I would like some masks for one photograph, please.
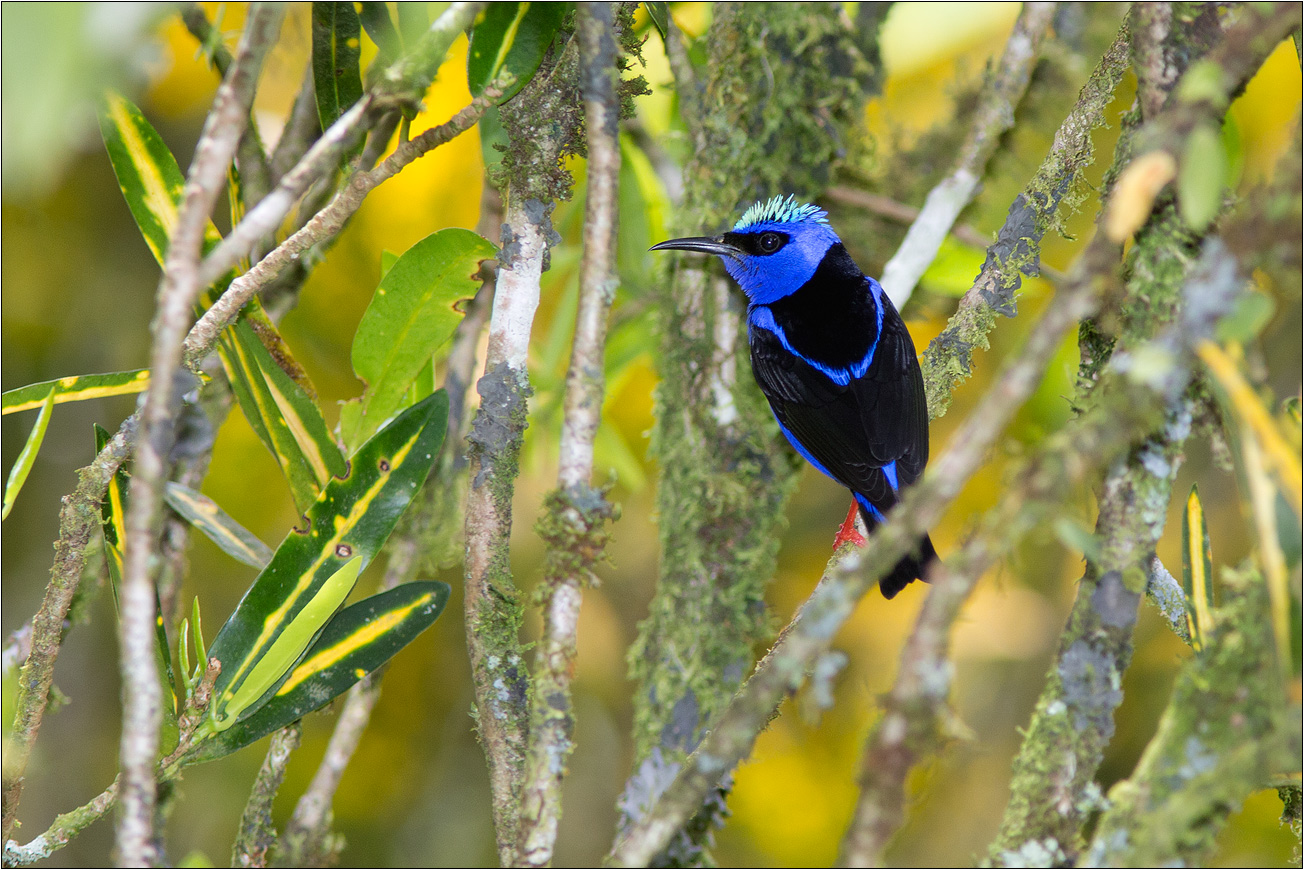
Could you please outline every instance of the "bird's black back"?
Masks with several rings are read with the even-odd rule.
[[[831,247],[812,278],[794,292],[767,306],[776,332],[752,320],[749,337],[754,375],[781,425],[825,473],[866,499],[880,515],[895,504],[898,497],[883,469],[895,463],[898,486],[908,486],[920,478],[928,457],[928,421],[922,376],[908,330],[885,293],[875,291],[840,243]],[[888,598],[918,575],[922,564],[934,555],[930,540],[923,538],[918,559],[906,559],[881,583]],[[868,528],[877,526],[877,518],[861,507]]]

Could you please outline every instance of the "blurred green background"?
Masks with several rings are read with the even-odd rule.
[[[139,104],[185,167],[217,81],[175,15],[162,5],[4,4],[3,9],[3,389],[71,374],[143,367],[158,271],[128,212],[97,134],[93,102],[104,87],[118,88]],[[609,358],[609,395],[596,465],[622,507],[600,587],[585,594],[576,687],[577,732],[557,858],[558,865],[593,863],[608,849],[616,818],[614,802],[630,766],[630,690],[623,660],[656,578],[655,467],[647,458],[657,337],[645,290],[661,274],[645,248],[662,239],[670,202],[645,156],[630,145],[622,176],[621,285]],[[980,583],[954,633],[955,708],[967,734],[911,781],[911,817],[888,858],[907,865],[970,864],[981,857],[1005,806],[1010,766],[1073,597],[1083,558],[1048,529]],[[336,824],[348,840],[344,865],[477,865],[495,862],[484,761],[470,728],[471,690],[461,622],[460,572],[443,576],[455,589],[445,617],[394,661],[368,732],[335,801]],[[761,738],[751,761],[741,767],[715,855],[722,865],[829,864],[852,812],[861,746],[926,589],[915,583],[891,603],[871,593],[838,639],[851,661],[837,683],[838,706],[817,719],[798,698]],[[476,130],[413,165],[372,194],[309,280],[282,332],[318,388],[329,424],[360,387],[348,363],[352,335],[378,281],[381,251],[400,252],[437,228],[477,225],[483,169]],[[871,146],[862,165],[871,182],[935,125],[950,123],[1004,44],[1019,4],[896,4],[882,32],[885,90],[867,109]],[[20,809],[22,842],[108,785],[116,770],[119,706],[113,604],[105,591],[69,636],[55,673],[62,706],[43,726]],[[526,591],[540,578],[543,547],[531,526],[555,478],[560,396],[576,297],[582,191],[553,216],[564,238],[546,278],[531,362],[535,393],[516,498],[512,566]],[[47,580],[60,502],[93,454],[92,422],[115,428],[134,406],[134,396],[58,406],[38,462],[3,532],[3,627],[6,637],[34,613]],[[171,860],[224,863],[264,744],[187,771],[168,825]],[[1052,135],[1100,51],[1082,58],[1068,52],[1033,80],[1055,96],[1026,106],[981,195],[961,220],[989,236],[1045,154]],[[237,411],[221,428],[204,490],[245,526],[274,545],[297,518],[277,466]],[[1100,773],[1103,788],[1128,774],[1154,730],[1185,649],[1146,604],[1113,741]],[[1228,137],[1239,154],[1241,190],[1265,176],[1285,147],[1300,100],[1300,66],[1293,47],[1284,43],[1230,111]],[[932,535],[943,557],[998,495],[1007,460],[1067,420],[1077,361],[1076,340],[1069,342],[998,450]],[[847,502],[845,492],[809,468],[791,504],[771,603],[777,628],[819,578]],[[1233,476],[1217,466],[1204,442],[1190,444],[1159,555],[1171,569],[1180,566],[1178,504],[1198,481],[1209,519],[1215,563],[1235,564],[1251,547]],[[310,51],[308,6],[293,5],[264,74],[255,111],[264,139],[272,141],[288,113]],[[1217,864],[1285,865],[1293,847],[1274,791],[1251,798],[1222,837]],[[983,260],[982,250],[950,242],[904,314],[920,349],[936,334]],[[1003,321],[932,437],[936,455],[1050,295],[1050,283],[1029,280],[1016,319]],[[186,597],[200,595],[210,639],[254,574],[194,535]],[[1268,379],[1280,398],[1300,390],[1300,287],[1263,287],[1277,305],[1263,343]],[[673,157],[684,152],[661,42],[649,27],[645,71],[654,93],[638,101],[638,124]],[[412,129],[444,121],[468,102],[464,39],[458,40]],[[313,715],[277,803],[278,822],[287,816],[324,750],[333,719]],[[862,219],[846,206],[829,209],[861,266],[876,274],[900,240],[857,233]],[[1088,236],[1097,206],[1093,195],[1067,224],[1071,238],[1047,237],[1043,261],[1064,271]],[[98,864],[109,854],[112,827],[102,821],[51,860],[54,865]],[[35,417],[32,412],[3,418],[3,465],[11,466]],[[1126,11],[1111,5],[1079,16],[1102,50]],[[676,3],[673,15],[690,37],[710,26],[706,5]],[[204,6],[232,42],[244,20],[243,4]],[[1098,182],[1112,150],[1117,124],[1096,134]],[[1073,507],[1085,528],[1095,521],[1092,495],[1083,489]],[[1114,119],[1132,102],[1129,81],[1111,111]],[[364,37],[364,64],[376,50]]]

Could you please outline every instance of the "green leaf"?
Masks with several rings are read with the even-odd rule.
[[[479,96],[503,70],[511,73],[516,78],[499,102],[507,101],[525,86],[538,68],[555,37],[571,4],[561,3],[504,3],[490,3],[476,19],[468,50],[468,85],[473,96]]]
[[[107,486],[105,496],[101,504],[101,524],[105,548],[105,557],[116,601],[116,590],[121,580],[123,563],[122,545],[125,538],[125,512],[126,496],[129,478],[124,468],[120,466]],[[111,438],[111,434],[97,423],[94,427],[96,439],[96,454],[100,452]]]
[[[1275,313],[1276,306],[1272,298],[1266,294],[1253,290],[1249,290],[1237,297],[1232,310],[1218,322],[1216,329],[1216,339],[1223,344],[1234,342],[1247,342],[1257,337],[1271,320]]]
[[[1209,124],[1202,124],[1192,131],[1186,141],[1178,180],[1179,208],[1182,218],[1193,231],[1201,232],[1212,222],[1222,208],[1225,187],[1228,175],[1228,159],[1219,130]]]
[[[165,491],[165,501],[179,514],[229,555],[238,560],[259,569],[264,568],[272,558],[272,550],[254,535],[234,520],[211,499],[199,492],[176,482],[168,482]]]
[[[397,58],[401,51],[400,37],[391,18],[386,4],[382,2],[363,2],[358,4],[360,23],[379,50],[378,61],[382,66]]]
[[[177,223],[185,179],[175,159],[160,136],[135,105],[120,95],[110,92],[105,95],[99,114],[101,134],[126,202],[146,242],[159,264],[163,264],[171,234]],[[210,220],[206,229],[205,247],[220,241],[220,236]]]
[[[429,581],[404,584],[366,599],[337,613],[278,690],[253,714],[201,745],[187,763],[198,763],[226,755],[322,707],[352,687],[360,679],[380,667],[425,630],[441,615],[450,593],[450,587],[442,582]]]
[[[56,396],[55,390],[51,388],[40,407],[40,411],[24,446],[10,471],[4,491],[2,512],[0,512],[0,519],[8,517],[17,496],[26,480],[38,454],[46,432]]]
[[[210,709],[210,731],[220,732],[254,711],[288,673],[350,590],[358,573],[373,559],[430,471],[447,423],[447,396],[442,390],[404,412],[372,438],[354,455],[347,477],[331,480],[304,517],[304,526],[290,532],[216,637],[208,654],[223,662]]]
[[[350,446],[362,443],[380,424],[400,408],[404,394],[436,350],[450,338],[464,314],[455,307],[460,300],[473,296],[478,286],[473,277],[481,260],[494,256],[495,246],[468,229],[448,228],[427,236],[399,257],[383,277],[356,331],[352,351],[352,364],[357,375],[367,383],[359,414],[340,420],[345,443]]]
[[[648,13],[649,19],[657,30],[663,40],[665,40],[668,25],[669,13],[667,2],[646,2],[644,5]]]
[[[426,3],[401,2],[396,4],[398,27],[405,51],[412,49],[429,28],[430,22]]]
[[[2,397],[2,413],[6,415],[43,406],[49,394],[53,391],[54,405],[109,396],[139,393],[148,389],[150,376],[148,368],[129,371],[67,377],[29,385],[5,392]]]
[[[315,501],[321,489],[331,477],[341,477],[347,472],[347,463],[332,439],[319,409],[302,387],[285,372],[260,340],[249,321],[242,317],[220,338],[221,358],[239,404],[258,436],[273,454],[290,484],[296,507],[303,511]]]
[[[1201,651],[1205,637],[1209,637],[1213,627],[1213,615],[1214,600],[1212,582],[1212,555],[1207,526],[1197,486],[1193,486],[1184,509],[1182,527],[1183,585],[1187,606],[1188,628],[1194,650]]]
[[[362,96],[363,91],[360,72],[361,22],[352,2],[313,2],[312,7],[312,61],[316,99],[321,128],[325,130]]]

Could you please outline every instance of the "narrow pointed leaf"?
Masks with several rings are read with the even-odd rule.
[[[117,395],[132,394],[145,391],[149,385],[149,369],[139,369],[130,371],[74,376],[29,385],[5,392],[0,399],[4,415],[41,407],[52,390],[55,404],[59,404]]]
[[[326,705],[383,664],[425,630],[441,615],[451,591],[448,584],[431,581],[404,584],[345,608],[333,618],[277,691],[254,713],[200,746],[188,763],[197,763],[226,755]]]
[[[515,76],[515,82],[502,96],[500,103],[508,100],[521,90],[538,68],[555,37],[568,10],[568,3],[507,3],[490,3],[476,19],[468,51],[468,85],[473,96],[478,96],[504,70]]]
[[[1212,553],[1202,505],[1197,487],[1193,486],[1184,509],[1182,529],[1183,555],[1183,588],[1186,596],[1188,625],[1193,647],[1198,651],[1202,648],[1203,640],[1213,629]]]
[[[168,482],[165,491],[165,499],[169,506],[229,555],[238,560],[259,569],[266,567],[272,556],[272,550],[254,535],[238,523],[211,499],[199,492],[176,482]]]
[[[397,58],[401,51],[400,39],[386,4],[382,2],[359,2],[359,20],[367,34],[377,46],[379,51],[378,61],[385,64]]]
[[[232,726],[238,718],[252,714],[266,694],[284,677],[324,626],[335,608],[353,585],[352,579],[372,560],[428,474],[444,434],[447,418],[447,398],[442,390],[404,412],[372,438],[353,457],[347,477],[331,480],[304,517],[303,526],[290,532],[218,634],[208,654],[223,662],[211,709],[211,729],[216,733]]]
[[[367,383],[356,425],[343,430],[346,445],[358,445],[400,408],[404,394],[436,350],[450,338],[464,314],[455,307],[459,301],[474,295],[478,286],[473,277],[481,261],[495,255],[494,245],[467,229],[447,228],[427,236],[399,257],[383,277],[359,325],[353,342],[352,359],[355,372]]]
[[[361,23],[353,2],[313,2],[312,7],[312,61],[316,99],[321,127],[325,130],[362,96],[362,85],[359,65],[361,46]]]
[[[314,502],[321,489],[332,476],[343,476],[347,469],[345,460],[331,437],[317,406],[298,384],[290,378],[271,356],[248,322],[240,320],[222,338],[223,360],[238,401],[258,436],[273,454],[289,482],[297,508],[302,511]]]
[[[100,108],[99,122],[102,136],[121,189],[136,223],[159,264],[163,264],[172,231],[176,226],[185,179],[175,159],[157,132],[134,104],[120,95],[111,92],[106,94]],[[216,243],[221,237],[210,221],[205,236],[205,246]]]
[[[666,35],[669,15],[668,2],[645,2],[644,5],[647,11],[650,20],[664,41]]]
[[[9,473],[4,491],[2,512],[0,510],[0,518],[7,518],[19,492],[27,478],[38,454],[46,432],[56,396],[55,390],[51,388],[40,407],[40,411],[26,442]]]

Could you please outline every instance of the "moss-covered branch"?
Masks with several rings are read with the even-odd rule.
[[[272,804],[281,785],[292,753],[299,745],[301,731],[300,724],[296,722],[279,730],[273,735],[266,755],[257,775],[242,815],[232,854],[232,866],[239,868],[262,868],[268,865],[269,852],[276,842],[276,832],[272,822]]]
[[[771,414],[749,376],[739,296],[714,263],[681,258],[661,286],[662,340],[654,445],[659,464],[660,569],[656,593],[628,658],[635,688],[635,769],[620,800],[624,827],[639,822],[740,683],[767,626],[762,594],[774,568],[782,510],[795,477],[794,455],[779,442]],[[828,183],[830,170],[861,121],[867,68],[841,7],[772,4],[761,14],[745,4],[717,4],[706,42],[707,67],[695,71],[675,34],[668,45],[694,150],[685,170],[685,201],[675,222],[684,235],[715,232],[752,201],[784,192],[812,198]],[[700,860],[700,839],[724,805],[715,798],[692,832],[676,837],[664,861],[687,864]]]
[[[592,487],[593,453],[604,396],[604,360],[608,316],[617,286],[615,271],[620,155],[618,140],[619,102],[618,32],[632,26],[632,8],[621,14],[619,4],[600,2],[578,6],[576,14],[588,156],[579,302],[571,358],[566,377],[557,489],[548,497],[538,530],[548,545],[541,596],[543,627],[532,677],[529,744],[523,786],[518,858],[524,866],[541,867],[551,865],[561,816],[562,785],[573,746],[574,717],[571,698],[571,680],[575,665],[582,592],[605,548],[612,508],[600,491]]]
[[[1028,185],[1015,201],[971,289],[965,294],[945,330],[926,347],[921,360],[931,419],[944,415],[949,406],[951,395],[960,382],[969,377],[973,350],[987,348],[987,336],[995,324],[997,314],[1013,315],[1015,308],[1015,296],[1024,275],[1037,275],[1039,267],[1040,240],[1055,225],[1062,206],[1079,203],[1084,171],[1093,163],[1092,132],[1105,122],[1105,112],[1128,66],[1129,35],[1125,26],[1101,60],[1080,92],[1077,103],[1056,132],[1051,150]]]
[[[973,198],[1002,137],[1014,124],[1016,109],[1028,87],[1041,45],[1050,30],[1056,7],[1055,3],[1025,2],[994,73],[984,87],[969,133],[960,151],[960,157],[952,171],[931,190],[920,213],[896,252],[883,269],[880,283],[898,309],[902,309],[920,278],[936,257],[942,243],[960,214]]]
[[[1298,708],[1288,710],[1275,655],[1267,592],[1262,575],[1252,567],[1223,570],[1221,587],[1224,604],[1216,610],[1215,628],[1204,640],[1204,647],[1181,673],[1157,730],[1132,776],[1114,787],[1082,864],[1094,867],[1127,867],[1167,865],[1202,866],[1206,861],[1224,824],[1250,793],[1268,786],[1274,774],[1298,766],[1300,739]]]

